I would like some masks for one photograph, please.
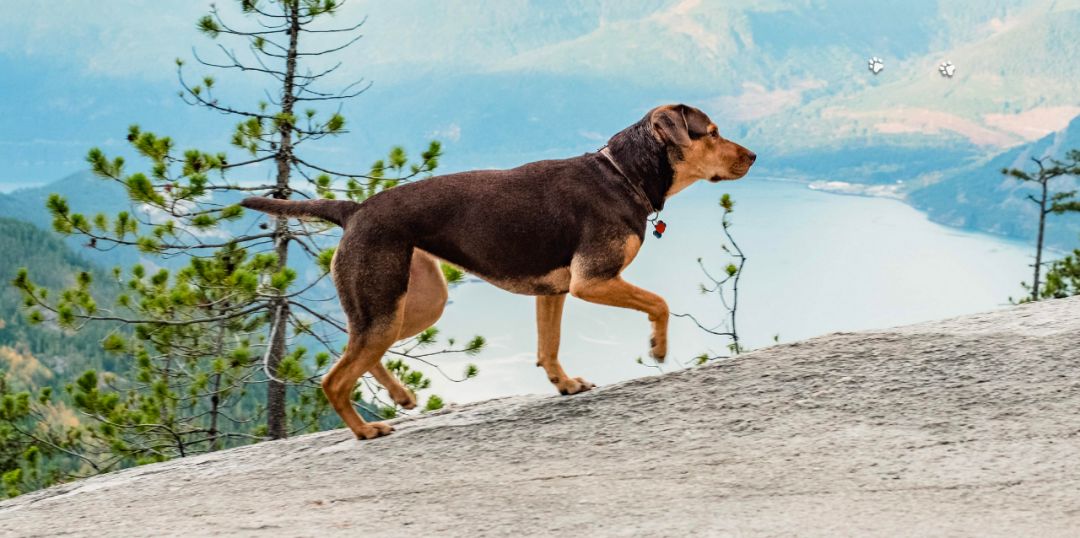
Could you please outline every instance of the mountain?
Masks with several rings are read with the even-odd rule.
[[[574,396],[522,396],[486,401],[396,421],[396,433],[373,441],[357,442],[343,429],[133,468],[49,488],[0,503],[1,535],[222,535],[507,536],[711,536],[844,535],[1071,536],[1080,525],[1080,472],[1074,462],[1080,447],[1078,408],[1080,301],[1079,297],[1019,306],[988,313],[874,332],[840,333],[768,348],[701,367],[627,381]]]
[[[370,13],[364,45],[365,71],[377,82],[371,93],[373,121],[394,131],[404,125],[457,126],[459,151],[471,155],[485,151],[502,155],[502,144],[529,144],[539,150],[587,148],[657,103],[678,100],[697,104],[711,113],[723,129],[772,157],[853,146],[946,147],[974,154],[999,150],[1059,130],[1080,110],[1080,1],[959,0],[869,4],[852,0],[726,3],[694,1],[605,2],[579,0],[566,7],[533,2],[501,2],[473,8],[420,1],[387,13],[371,2],[352,5],[353,13]],[[885,58],[887,68],[876,77],[866,70],[866,60],[871,54]],[[939,76],[936,65],[947,59],[958,67],[954,78]],[[390,111],[401,120],[396,126],[383,120]],[[484,141],[484,150],[465,137]]]
[[[675,101],[696,104],[710,113],[727,135],[757,150],[759,173],[813,172],[817,179],[845,179],[870,169],[873,183],[907,181],[942,164],[961,165],[1062,129],[1080,108],[1080,0],[920,0],[905,3],[846,0],[758,0],[746,2],[707,2],[699,0],[573,0],[557,3],[512,0],[474,4],[416,0],[393,8],[369,0],[345,3],[338,22],[365,20],[363,39],[339,56],[313,59],[312,70],[341,59],[343,67],[326,80],[327,87],[341,87],[360,78],[375,83],[361,98],[343,106],[352,133],[323,145],[319,158],[329,169],[363,169],[395,142],[413,147],[432,137],[446,142],[446,170],[513,165],[544,157],[571,155],[594,149],[656,104]],[[143,82],[79,79],[72,85],[68,71],[56,74],[32,57],[12,56],[22,63],[0,63],[25,90],[57,105],[48,109],[0,105],[28,139],[63,132],[63,141],[0,145],[0,162],[27,163],[3,172],[2,181],[19,182],[59,162],[80,163],[88,147],[99,144],[112,154],[131,121],[176,138],[180,147],[226,148],[233,119],[177,106],[174,78],[162,75]],[[264,92],[252,79],[220,72],[223,97],[239,106],[252,105]],[[208,57],[215,51],[183,18],[168,36],[177,54],[187,56],[192,46]],[[870,55],[884,58],[885,70],[874,76],[865,67]],[[954,78],[941,77],[936,66],[947,59],[957,65]],[[331,45],[336,36],[315,34],[305,46]],[[137,65],[132,70],[171,73],[171,66]],[[74,91],[85,93],[86,107],[70,107]],[[848,161],[840,170],[830,166],[837,157]],[[124,27],[135,36],[142,27]],[[117,40],[109,27],[100,32]]]
[[[886,141],[892,144],[950,146],[966,144],[992,151],[1035,139],[1063,128],[1080,110],[1080,3],[1074,2],[1013,2],[1005,3],[941,2],[936,14],[932,8],[924,12],[923,23],[935,27],[933,44],[928,50],[892,59],[886,56],[887,68],[877,77],[859,76],[864,86],[856,91],[840,91],[808,102],[791,116],[776,116],[779,123],[798,119],[800,131],[813,141],[799,146],[828,147],[840,140]],[[948,60],[957,66],[956,75],[948,79],[937,72],[938,63]],[[763,134],[776,132],[783,124],[765,123],[756,129]]]
[[[51,194],[56,193],[66,197],[74,212],[80,212],[91,217],[99,212],[113,217],[117,212],[131,209],[125,189],[117,183],[103,180],[84,170],[69,175],[40,187],[24,188],[6,194],[0,193],[0,216],[34,224],[40,229],[49,232],[51,241],[60,236],[52,232],[52,217],[46,208],[46,201]],[[85,247],[86,237],[72,236],[61,240],[83,257],[104,266],[127,265],[137,262],[139,256],[131,249],[116,249],[104,252]]]
[[[1035,142],[1007,150],[980,164],[947,173],[939,181],[911,192],[907,198],[913,206],[926,212],[931,219],[948,225],[1029,240],[1033,240],[1037,233],[1038,207],[1025,197],[1037,194],[1037,187],[1003,175],[1002,168],[1020,168],[1030,171],[1035,168],[1030,158],[1054,157],[1061,158],[1069,149],[1080,149],[1080,115],[1063,130],[1044,137]],[[1075,248],[1080,242],[1080,214],[1049,215],[1046,236],[1047,244],[1062,250]],[[1061,177],[1051,184],[1052,192],[1080,190],[1080,177]]]

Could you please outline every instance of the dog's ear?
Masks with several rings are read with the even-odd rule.
[[[689,146],[692,139],[698,139],[708,134],[708,129],[712,122],[706,114],[700,110],[683,104],[660,107],[652,113],[651,121],[653,129],[661,139],[667,143],[683,147]]]
[[[687,108],[684,104],[666,106],[655,110],[652,114],[650,120],[653,129],[660,139],[669,144],[685,147],[690,145],[690,135],[686,117]]]
[[[686,106],[684,112],[684,117],[686,124],[688,133],[691,139],[698,139],[708,135],[709,127],[713,122],[704,112],[694,107]]]

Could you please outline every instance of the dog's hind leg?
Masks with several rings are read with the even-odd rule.
[[[394,429],[383,422],[366,423],[353,408],[352,394],[359,379],[364,373],[378,366],[381,367],[381,358],[393,343],[402,319],[399,313],[392,322],[370,327],[365,330],[351,333],[345,351],[322,380],[322,387],[330,404],[358,439],[370,439],[389,434]]]
[[[537,365],[544,369],[550,381],[562,395],[574,394],[592,389],[595,385],[579,377],[571,378],[566,374],[558,360],[558,351],[560,343],[562,313],[566,297],[565,293],[560,295],[537,296],[536,303],[538,346],[538,360]]]
[[[410,274],[407,293],[404,302],[403,320],[396,340],[403,340],[416,335],[434,325],[441,316],[448,298],[447,285],[437,259],[421,250],[414,250],[410,267]],[[416,405],[416,397],[378,360],[371,370],[371,374],[390,394],[391,398],[405,409],[413,409]]]
[[[404,320],[406,295],[412,249],[364,242],[362,237],[346,235],[333,262],[333,276],[349,326],[349,339],[343,354],[322,380],[322,387],[330,404],[358,439],[369,439],[389,434],[393,429],[383,422],[366,423],[353,408],[352,394],[360,377],[368,371],[379,370],[380,374],[385,371],[380,362],[383,356],[399,337]]]

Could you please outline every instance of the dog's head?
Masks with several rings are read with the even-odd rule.
[[[674,173],[672,183],[665,196],[670,197],[699,179],[706,179],[712,182],[739,179],[745,175],[756,160],[756,154],[744,147],[721,136],[717,127],[704,112],[696,108],[681,104],[660,106],[650,111],[645,118],[652,129],[653,135],[667,148],[670,162]]]

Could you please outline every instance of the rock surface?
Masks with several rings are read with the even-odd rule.
[[[1080,297],[882,331],[833,334],[798,343],[776,346],[699,368],[625,382],[572,397],[523,396],[487,401],[399,422],[392,437],[356,442],[342,429],[125,470],[43,490],[0,503],[0,536],[123,535],[451,536],[564,535],[590,536],[925,535],[1076,536],[1080,521]]]

